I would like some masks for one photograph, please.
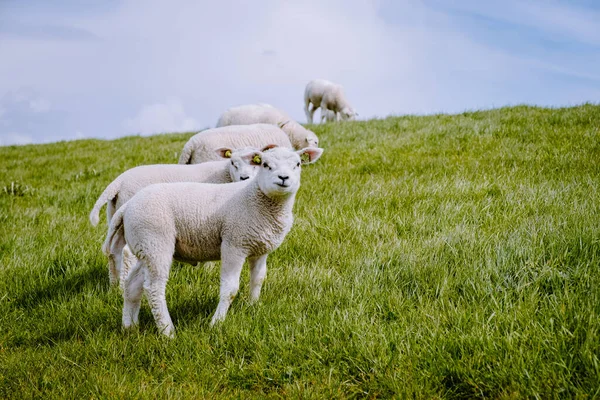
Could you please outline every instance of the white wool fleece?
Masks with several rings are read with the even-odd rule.
[[[114,212],[140,190],[148,185],[156,183],[185,182],[226,183],[249,179],[255,176],[258,170],[258,166],[252,162],[252,158],[257,153],[258,149],[248,147],[243,149],[220,148],[215,150],[215,154],[222,160],[193,165],[163,164],[145,165],[132,168],[124,172],[108,185],[95,204],[90,214],[90,221],[95,227],[99,221],[99,212],[104,204],[109,203],[107,207],[107,221],[110,222]]]
[[[217,123],[217,127],[236,125],[243,125],[261,123],[266,123],[279,126],[288,136],[294,149],[301,149],[307,147],[318,147],[318,138],[315,133],[305,128],[290,117],[287,113],[268,104],[260,103],[258,104],[251,104],[232,107],[222,114]]]
[[[316,161],[322,153],[321,148],[308,148],[295,152],[289,149],[278,147],[261,154],[262,165],[256,178],[248,181],[221,185],[194,183],[173,183],[152,185],[142,190],[117,211],[111,223],[108,236],[102,249],[108,254],[114,243],[123,242],[139,260],[124,278],[124,295],[123,324],[125,328],[137,324],[142,291],[145,290],[158,327],[165,335],[172,336],[174,328],[168,312],[165,297],[165,288],[173,258],[190,263],[217,260],[222,260],[219,304],[210,324],[223,320],[232,301],[238,291],[240,274],[244,260],[248,259],[251,271],[250,285],[251,301],[257,301],[266,273],[266,256],[280,245],[291,228],[293,221],[292,211],[296,193],[300,185],[300,165]]]
[[[238,148],[251,147],[261,149],[269,145],[273,145],[290,148],[293,147],[288,138],[287,134],[277,127],[269,124],[256,124],[252,125],[228,126],[204,130],[191,137],[186,144],[185,144],[178,162],[180,164],[196,164],[219,159],[218,154],[214,152],[220,148]]]

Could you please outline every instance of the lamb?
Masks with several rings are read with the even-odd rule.
[[[247,257],[250,267],[250,298],[252,303],[258,300],[266,273],[267,255],[278,248],[293,225],[292,209],[300,183],[301,164],[315,163],[324,150],[320,148],[306,148],[299,151],[278,147],[259,154],[263,164],[254,180],[220,185],[201,183],[176,183],[154,184],[143,189],[118,210],[112,220],[103,249],[108,255],[125,242],[124,252],[131,252],[139,259],[124,278],[124,302],[122,320],[125,329],[137,325],[143,290],[146,294],[156,323],[161,332],[171,338],[174,334],[174,327],[167,308],[165,290],[173,257],[184,262],[221,260],[220,300],[211,321],[211,326],[224,319],[232,301],[237,294],[242,266]]]
[[[261,149],[269,145],[274,145],[291,148],[292,145],[286,133],[277,127],[269,124],[255,124],[253,125],[229,126],[204,130],[191,137],[184,146],[178,162],[180,164],[196,164],[214,160],[220,160],[220,155],[214,151],[222,147],[233,148],[252,147]]]
[[[265,103],[251,104],[234,107],[229,109],[221,115],[217,123],[217,127],[233,125],[241,125],[261,123],[266,123],[276,125],[282,129],[289,137],[294,149],[298,150],[307,147],[318,147],[318,138],[315,133],[305,128],[294,120],[285,112]]]
[[[96,226],[99,221],[99,213],[103,205],[107,203],[107,219],[109,224],[115,212],[139,191],[146,186],[156,183],[181,182],[195,182],[224,183],[242,181],[254,177],[258,171],[260,163],[253,159],[257,154],[257,150],[252,148],[233,150],[226,148],[221,148],[216,151],[221,157],[228,160],[213,161],[195,165],[160,164],[139,166],[125,171],[109,184],[96,202],[89,216],[92,225]],[[109,255],[109,275],[110,283],[114,285],[119,282],[123,264],[121,251]],[[271,148],[274,146],[266,146],[263,151]]]
[[[306,86],[304,94],[305,112],[308,123],[312,124],[314,114],[317,108],[321,107],[321,123],[325,118],[328,122],[333,119],[329,112],[333,112],[334,120],[340,121],[340,115],[342,120],[352,120],[358,115],[346,100],[344,90],[341,85],[322,79],[316,79],[310,81]]]

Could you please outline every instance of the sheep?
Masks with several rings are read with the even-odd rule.
[[[226,148],[221,148],[216,151],[220,156],[229,160],[215,161],[194,165],[160,164],[139,166],[128,170],[123,173],[107,186],[96,202],[89,216],[92,225],[96,226],[99,221],[99,213],[103,205],[107,203],[107,219],[109,224],[115,212],[141,189],[151,184],[173,182],[195,182],[224,183],[242,181],[254,177],[259,169],[257,164],[253,159],[257,150],[252,148],[233,150]],[[123,261],[121,251],[109,255],[109,275],[110,283],[114,285],[120,282]],[[273,147],[272,145],[264,148],[266,150]]]
[[[249,104],[230,108],[221,115],[216,126],[220,127],[232,125],[240,125],[260,123],[266,123],[276,125],[282,129],[288,135],[294,149],[298,150],[307,147],[318,147],[318,138],[315,133],[305,128],[294,120],[285,112],[265,103]]]
[[[268,145],[274,145],[291,148],[292,145],[286,133],[277,127],[270,124],[256,124],[252,125],[246,125],[219,127],[205,130],[196,134],[189,139],[184,146],[178,162],[180,164],[196,164],[214,160],[219,160],[220,156],[214,151],[222,147],[235,148],[240,148],[248,146],[258,148],[262,148]]]
[[[266,273],[267,255],[278,248],[293,225],[293,206],[300,183],[301,164],[314,163],[321,155],[324,149],[311,147],[297,151],[277,146],[272,150],[257,153],[263,165],[254,179],[241,182],[220,185],[201,183],[173,183],[155,184],[142,189],[115,213],[102,249],[108,255],[120,246],[124,252],[137,256],[138,262],[130,267],[124,280],[122,325],[126,329],[137,325],[142,293],[146,293],[156,324],[161,332],[171,338],[174,334],[174,327],[167,308],[165,290],[173,258],[187,262],[221,260],[220,300],[211,321],[211,326],[223,320],[239,288],[239,280],[244,260],[248,259],[250,270],[250,298],[252,303],[258,300]]]
[[[341,119],[346,120],[352,120],[358,115],[346,100],[343,87],[341,85],[322,79],[316,79],[310,81],[306,86],[304,94],[305,113],[308,123],[312,124],[314,114],[317,108],[321,107],[321,123],[325,119],[329,121],[334,119],[338,121]],[[330,112],[333,112],[333,119]]]

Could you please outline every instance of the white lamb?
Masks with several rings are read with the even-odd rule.
[[[341,85],[322,79],[310,80],[305,89],[304,96],[305,112],[308,123],[312,124],[314,114],[317,108],[321,107],[321,123],[325,119],[329,121],[334,119],[338,121],[341,119],[346,120],[352,120],[358,115],[346,100],[344,90]]]
[[[128,170],[123,173],[107,186],[96,202],[89,216],[92,225],[96,226],[99,221],[99,213],[104,204],[107,204],[107,219],[109,224],[115,212],[141,189],[154,183],[188,182],[225,183],[242,181],[254,177],[258,171],[260,163],[256,157],[259,153],[257,149],[247,148],[236,150],[221,148],[215,152],[227,160],[209,162],[193,165],[161,164],[139,166]],[[109,278],[111,284],[119,283],[123,264],[121,251],[109,254]],[[272,147],[267,146],[263,151]]]
[[[305,147],[318,147],[318,138],[315,133],[305,128],[294,120],[285,112],[265,103],[249,104],[230,108],[220,116],[216,126],[219,127],[233,125],[241,125],[261,123],[266,123],[279,126],[288,136],[292,144],[295,149],[301,149]]]
[[[116,212],[111,222],[108,235],[103,247],[106,254],[112,253],[125,242],[125,251],[130,251],[139,259],[124,278],[123,326],[127,328],[137,324],[143,290],[145,292],[159,330],[167,336],[174,335],[174,327],[167,308],[165,290],[173,258],[187,262],[221,260],[220,301],[211,322],[211,326],[224,319],[232,301],[237,294],[242,266],[247,257],[250,268],[250,298],[253,303],[259,298],[261,287],[266,275],[266,261],[268,254],[278,248],[291,228],[293,221],[292,209],[300,183],[301,164],[315,162],[323,152],[321,148],[306,148],[298,151],[279,147],[261,153],[262,165],[255,179],[223,185],[192,183],[179,183],[157,184],[144,188]]]
[[[273,145],[291,148],[292,145],[286,133],[277,127],[269,124],[256,124],[252,125],[247,125],[220,127],[202,131],[191,137],[184,146],[178,162],[180,164],[196,164],[214,160],[220,160],[220,155],[214,151],[223,147],[230,148],[235,148],[252,147],[261,149],[269,145]]]

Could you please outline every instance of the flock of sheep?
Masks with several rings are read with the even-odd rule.
[[[285,112],[267,104],[253,104],[231,108],[221,115],[215,128],[196,133],[184,146],[178,164],[144,165],[127,170],[108,185],[95,204],[90,214],[91,224],[98,225],[100,209],[107,203],[108,234],[102,248],[109,260],[109,275],[111,284],[120,284],[124,300],[122,319],[124,329],[137,325],[142,296],[145,292],[158,328],[164,334],[172,338],[175,330],[164,299],[172,259],[193,264],[221,260],[220,297],[211,325],[223,320],[238,290],[243,263],[247,258],[250,268],[250,297],[252,302],[258,300],[266,272],[267,255],[279,247],[292,226],[295,196],[299,188],[301,165],[312,163],[319,159],[323,151],[315,134],[292,119]],[[304,95],[306,116],[310,124],[317,108],[321,107],[321,121],[353,119],[357,114],[346,100],[341,86],[325,80],[312,80],[306,87]]]

